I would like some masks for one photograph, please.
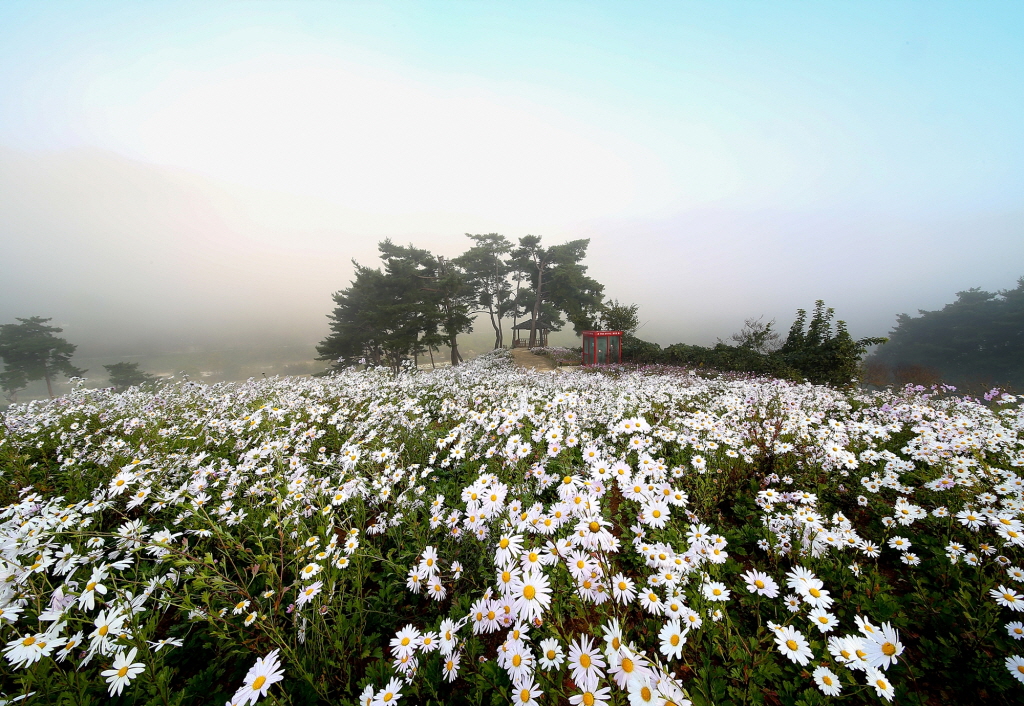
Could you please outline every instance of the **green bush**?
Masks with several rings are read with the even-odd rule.
[[[733,346],[720,342],[713,347],[682,344],[674,344],[663,349],[657,344],[640,340],[632,336],[625,337],[623,344],[623,361],[636,364],[665,364],[753,374],[841,387],[848,386],[857,379],[861,359],[869,345],[884,343],[884,338],[851,339],[844,321],[836,321],[834,333],[832,323],[834,311],[819,300],[808,325],[806,310],[800,310],[785,342],[779,350],[771,352],[760,352],[751,345]]]

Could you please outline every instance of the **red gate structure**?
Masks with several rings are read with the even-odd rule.
[[[597,365],[621,363],[623,331],[583,331],[582,336],[582,365]]]

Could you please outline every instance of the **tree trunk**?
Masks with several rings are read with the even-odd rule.
[[[542,298],[543,276],[543,268],[538,264],[538,280],[537,293],[531,323],[529,345],[530,349],[536,346],[536,340],[537,325]]]
[[[427,348],[430,355],[430,358],[432,369],[436,369],[436,367],[433,355],[433,347],[431,346]]]
[[[457,341],[455,336],[450,337],[450,356],[451,364],[453,367],[458,365],[461,360],[461,357],[458,350],[458,346]]]
[[[503,289],[504,278],[499,276],[499,259],[495,256],[495,272],[493,286],[494,291],[489,305],[489,309],[493,310],[493,305],[494,297],[499,297],[498,302],[499,312],[501,304],[500,294]],[[496,333],[496,338],[495,349],[499,349],[503,347],[503,336],[501,326],[501,318],[500,313],[495,324],[492,312],[492,324],[495,325]]]
[[[44,371],[44,376],[47,386],[48,393],[50,400],[54,397],[50,375],[48,371]]]
[[[513,323],[512,332],[514,339],[516,335],[516,326],[518,322],[518,312],[521,277],[521,271],[516,271],[516,292],[513,304]]]
[[[491,323],[495,331],[495,340],[494,349],[498,349],[502,347],[502,339],[500,325],[495,321],[493,304],[488,304],[488,311]]]

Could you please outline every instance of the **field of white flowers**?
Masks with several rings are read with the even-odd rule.
[[[499,704],[814,704],[841,699],[861,703],[1021,703],[1024,699],[1024,407],[1012,396],[995,392],[987,402],[923,388],[867,394],[771,380],[697,375],[686,371],[598,370],[540,373],[513,368],[505,354],[490,354],[458,368],[426,372],[352,371],[326,378],[286,378],[207,386],[190,382],[118,394],[81,388],[62,399],[11,407],[0,425],[0,692],[25,704]]]

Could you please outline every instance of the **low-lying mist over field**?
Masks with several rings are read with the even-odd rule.
[[[0,286],[0,321],[35,315],[49,316],[78,347],[75,364],[88,369],[90,382],[104,384],[102,365],[120,360],[141,362],[143,368],[164,375],[183,371],[215,380],[324,369],[313,347],[327,334],[332,292],[349,286],[352,259],[376,267],[378,239],[388,237],[455,256],[468,246],[463,232],[483,232],[501,225],[470,215],[459,221],[447,214],[395,216],[347,211],[326,201],[228,186],[181,170],[148,165],[94,149],[37,153],[0,149],[0,226],[6,270]],[[606,285],[608,295],[640,304],[643,338],[665,344],[679,342],[706,344],[737,331],[745,318],[763,316],[785,330],[796,310],[824,297],[849,323],[855,335],[883,335],[894,325],[896,313],[939,308],[958,290],[973,287],[1012,288],[1024,253],[1019,214],[988,214],[952,222],[873,222],[863,214],[834,221],[827,213],[703,209],[664,219],[606,219],[544,233],[590,236],[590,273]],[[484,351],[493,343],[489,325],[481,321],[464,345],[470,353]],[[579,345],[570,329],[551,336],[554,344]]]
[[[926,22],[906,8],[887,8],[884,23],[858,9],[762,8],[738,23],[730,4],[623,14],[623,7],[596,7],[585,29],[571,36],[552,29],[578,20],[570,6],[478,7],[424,14],[286,3],[246,8],[107,5],[99,8],[12,3],[0,12],[0,324],[31,316],[50,317],[78,347],[74,361],[102,385],[102,364],[123,359],[160,374],[185,370],[216,379],[319,368],[314,346],[328,334],[331,294],[350,285],[353,261],[377,267],[377,243],[387,238],[452,259],[468,247],[465,233],[537,234],[550,244],[590,238],[586,264],[607,298],[639,305],[641,338],[658,343],[714,344],[758,316],[785,332],[796,312],[823,298],[858,337],[886,335],[900,313],[939,309],[967,288],[1012,289],[1024,264],[1024,131],[1021,127],[1019,12],[980,17],[965,8],[947,8]],[[493,341],[484,322],[463,342],[467,351],[485,351]],[[552,336],[553,345],[578,344],[568,328]]]

